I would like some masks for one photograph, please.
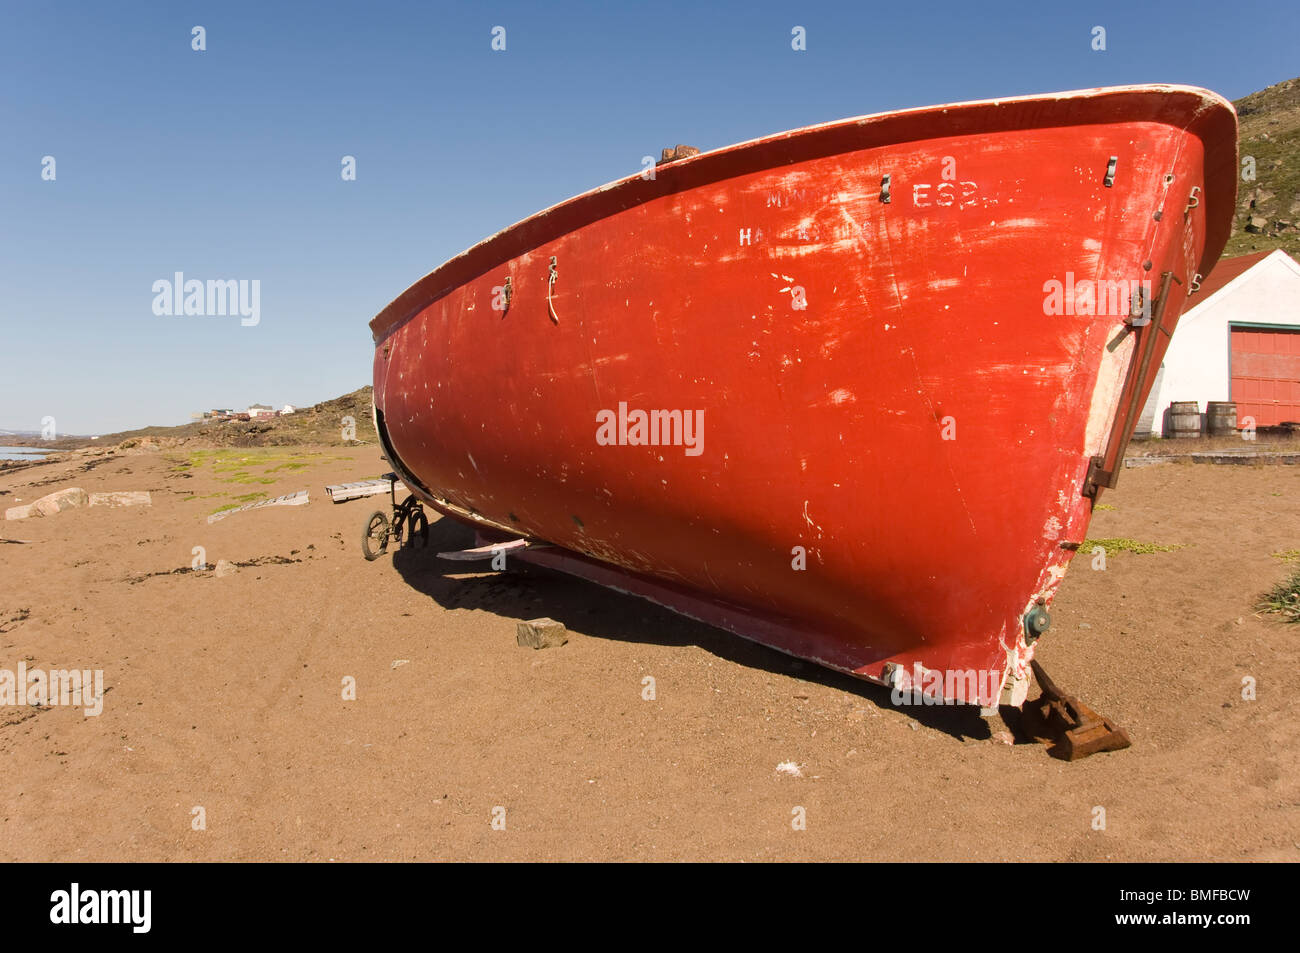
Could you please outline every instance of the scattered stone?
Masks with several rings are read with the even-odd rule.
[[[6,519],[21,519],[33,517],[54,515],[66,509],[81,507],[88,505],[88,496],[85,490],[80,488],[69,488],[49,494],[28,505],[6,509]]]
[[[117,492],[102,492],[89,494],[89,506],[115,506],[151,505],[151,494],[147,491],[119,491]]]
[[[78,488],[68,488],[50,494],[38,500],[33,504],[37,512],[46,516],[54,515],[66,509],[82,507],[88,505],[88,495],[84,489]]]
[[[532,620],[517,622],[517,644],[521,647],[529,647],[537,649],[562,646],[567,643],[567,631],[564,624],[548,618],[540,618]]]
[[[215,573],[216,577],[220,578],[225,576],[232,575],[238,572],[238,567],[232,562],[228,560],[222,559],[217,561],[215,568]]]

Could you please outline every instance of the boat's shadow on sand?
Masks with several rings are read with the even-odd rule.
[[[640,598],[615,592],[566,574],[508,559],[506,572],[491,572],[488,562],[455,562],[438,558],[436,553],[474,547],[474,531],[446,518],[430,524],[427,547],[403,548],[392,553],[394,567],[406,583],[446,609],[481,609],[515,621],[549,616],[588,637],[670,646],[693,645],[733,663],[829,687],[861,698],[880,708],[894,709],[889,689],[800,660],[675,613]],[[908,706],[899,709],[925,726],[959,739],[988,740],[992,733],[975,706]]]

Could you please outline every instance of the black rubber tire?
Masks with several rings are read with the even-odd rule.
[[[413,509],[408,518],[407,525],[407,545],[414,548],[417,544],[417,538],[420,549],[428,546],[428,532],[429,526],[427,517],[423,509],[417,506]]]
[[[388,518],[382,511],[375,511],[368,519],[363,531],[362,544],[363,553],[367,561],[372,561],[380,557],[386,551],[390,537],[391,530]],[[377,541],[378,545],[377,551],[371,544]]]

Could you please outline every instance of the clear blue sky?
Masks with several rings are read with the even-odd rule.
[[[69,3],[4,1],[0,22],[0,428],[34,430],[51,414],[60,432],[91,433],[186,421],[191,410],[256,402],[310,404],[369,382],[371,346],[367,322],[389,300],[433,267],[499,228],[581,191],[639,170],[641,157],[680,141],[707,149],[820,121],[933,103],[1139,82],[1195,83],[1235,98],[1300,73],[1300,4],[1293,2],[953,3],[761,2],[714,8],[692,2],[613,3]],[[181,270],[187,277],[260,279],[261,324],[244,328],[237,317],[158,317],[153,312],[153,282]],[[357,180],[340,179],[342,156],[356,156]],[[1092,52],[1090,30],[1106,27],[1107,51]],[[807,51],[790,49],[795,24],[807,29]],[[194,25],[206,27],[206,52],[190,49]],[[506,27],[506,51],[491,51],[491,29]],[[42,156],[56,158],[56,181],[41,180]]]

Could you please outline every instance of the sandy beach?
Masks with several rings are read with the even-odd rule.
[[[0,559],[0,668],[102,669],[106,691],[98,717],[71,707],[0,707],[0,860],[213,860],[1300,860],[1300,766],[1296,759],[1298,632],[1251,610],[1258,597],[1292,570],[1273,554],[1295,549],[1300,518],[1300,469],[1170,464],[1127,471],[1094,518],[1090,535],[1182,547],[1167,552],[1115,552],[1099,572],[1081,554],[1065,579],[1038,656],[1057,682],[1129,730],[1134,747],[1071,764],[1051,759],[1038,744],[998,744],[974,708],[893,708],[887,690],[827,672],[628,597],[541,571],[471,572],[432,553],[470,543],[465,530],[435,521],[429,548],[362,560],[360,527],[385,498],[330,504],[324,485],[375,477],[386,469],[374,446],[83,451],[43,465],[0,472],[0,509],[62,489],[151,492],[152,506],[74,508],[48,517],[0,522]],[[516,645],[515,621],[550,616],[569,627],[568,644],[538,651]],[[308,489],[308,506],[257,508],[208,524],[216,508]],[[1243,676],[1256,679],[1257,700],[1242,700]],[[218,559],[239,564],[235,573],[216,576]],[[207,569],[192,569],[199,546]]]

